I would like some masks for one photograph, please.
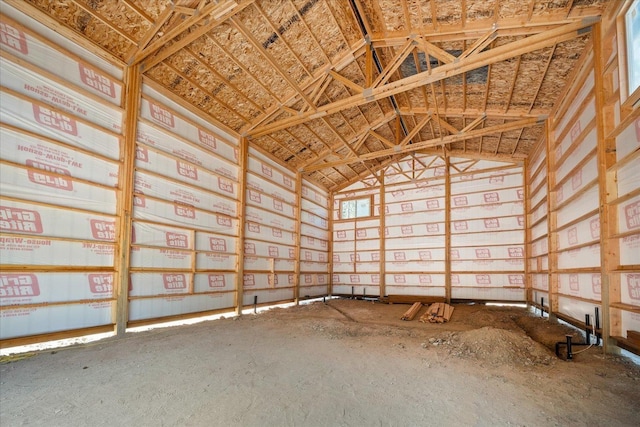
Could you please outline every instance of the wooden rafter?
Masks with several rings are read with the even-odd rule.
[[[484,116],[488,119],[507,119],[530,118],[538,117],[538,115],[527,112],[517,111],[504,112],[504,110],[496,110],[451,108],[446,108],[448,109],[438,111],[441,117],[450,117],[469,118],[474,119],[480,116]],[[398,111],[404,116],[420,115],[429,114],[435,114],[435,109],[414,107],[410,109],[402,107]]]
[[[95,10],[84,3],[76,0],[72,0],[75,5],[87,13],[91,15],[96,19],[108,27],[113,31],[125,39],[129,42],[135,45],[137,43],[135,39],[130,35],[122,30],[117,26],[109,19],[103,16],[99,11]]]
[[[145,10],[139,7],[131,0],[121,0],[128,8],[132,10],[142,18],[147,21],[149,22],[153,22],[155,20],[150,16],[149,16]]]
[[[445,156],[454,157],[459,156],[464,158],[478,160],[490,160],[502,162],[508,162],[516,164],[523,161],[525,157],[516,157],[505,154],[481,153],[483,154],[466,151],[468,152],[457,149],[453,149],[446,152]],[[427,149],[419,152],[423,154],[437,155],[442,156],[443,154],[441,150],[431,149]]]
[[[163,11],[158,18],[154,23],[153,27],[149,30],[147,32],[137,44],[136,46],[132,47],[125,57],[125,62],[130,62],[135,55],[139,54],[158,33],[165,24],[174,13],[173,7],[167,6]]]
[[[313,164],[303,168],[304,172],[309,172],[345,164],[374,159],[381,157],[413,152],[428,148],[460,141],[485,135],[515,130],[525,127],[533,126],[541,123],[541,121],[536,119],[524,119],[503,124],[484,128],[454,135],[451,135],[426,141],[419,142],[401,147],[396,146],[392,149],[387,149],[361,155],[356,158],[347,158],[322,164]]]
[[[470,47],[466,49],[459,55],[458,59],[465,58],[477,52],[480,52],[495,40],[497,35],[496,30],[498,29],[494,26],[492,29],[482,36],[477,39]],[[466,38],[464,41],[466,42]]]
[[[391,60],[389,64],[380,74],[373,83],[371,87],[378,87],[386,83],[396,70],[401,66],[403,62],[410,53],[413,48],[415,42],[412,40],[408,40],[402,48],[396,53],[395,57]]]
[[[436,119],[438,123],[440,126],[445,128],[450,134],[455,135],[464,132],[457,129],[445,120],[440,116],[437,116]],[[444,136],[444,134],[441,130],[441,136]]]
[[[468,125],[464,126],[464,128],[459,132],[467,132],[475,128],[487,118],[486,115],[483,115],[477,118]]]
[[[513,73],[513,78],[510,85],[509,93],[506,100],[505,105],[505,112],[508,111],[510,106],[514,91],[516,83],[519,73],[520,67],[522,60],[522,56],[518,56],[516,64],[515,69]]]
[[[263,10],[259,4],[254,4],[254,8],[258,11],[260,15],[267,23],[270,29],[278,36],[278,40],[284,45],[307,75],[311,77],[313,75],[308,68],[300,58],[295,52],[291,46],[282,35],[280,31],[271,21]]]
[[[540,76],[539,82],[536,89],[535,95],[533,98],[528,111],[531,112],[540,92],[540,90],[544,81],[548,71],[556,49],[558,45],[555,45],[551,50],[544,68]]]
[[[332,81],[328,76],[330,70],[339,70],[357,59],[361,50],[364,55],[365,47],[365,42],[363,41],[354,46],[351,50],[346,52],[333,63],[329,64],[324,68],[316,72],[314,79],[305,83],[301,87],[305,92],[314,88],[318,89],[317,94],[314,89],[315,96],[312,94],[308,95],[312,98],[312,105],[306,104],[300,112],[308,112],[313,109],[324,91]],[[241,134],[250,135],[254,129],[261,126],[280,112],[280,105],[293,105],[299,101],[303,101],[301,97],[296,93],[269,110],[262,116],[257,118],[251,125],[240,130]],[[274,99],[278,99],[278,97],[274,95]]]
[[[568,17],[560,8],[559,12],[551,15],[546,15],[544,20],[531,21],[527,22],[520,18],[503,18],[495,21],[495,26],[498,36],[529,36],[552,30],[572,23],[579,22],[586,18],[593,17],[599,17],[602,11],[602,6],[580,8],[576,11],[572,10]],[[448,27],[446,31],[441,31],[436,28],[428,27],[420,28],[419,35],[432,43],[438,42],[477,39],[483,37],[487,32],[486,24],[474,26],[468,25],[464,27],[460,25]],[[415,34],[417,29],[410,31],[405,29],[391,32],[377,32],[369,33],[371,41],[376,48],[402,45]],[[496,1],[496,6],[500,5],[501,1]]]
[[[362,93],[364,90],[364,88],[348,79],[345,77],[330,69],[329,73],[332,78],[355,91],[357,93]]]
[[[579,36],[580,30],[591,25],[600,18],[589,18],[576,23],[572,23],[546,32],[500,46],[490,50],[474,54],[466,58],[450,64],[445,64],[432,70],[431,74],[427,71],[395,81],[362,93],[319,107],[314,111],[303,113],[296,117],[284,119],[256,129],[249,134],[253,136],[258,136],[291,126],[310,119],[322,117],[327,115],[403,92],[484,66],[498,62],[559,43]]]
[[[188,76],[171,64],[165,63],[164,66],[165,66],[182,79],[189,82],[190,85],[199,90],[209,95],[216,102],[225,107],[225,109],[231,113],[235,116],[239,117],[245,123],[249,121],[249,118],[246,117],[239,113],[236,109],[232,109],[230,105],[225,102],[217,97],[213,96],[210,91],[202,87],[199,82],[189,76]]]
[[[246,39],[269,63],[297,94],[301,98],[309,105],[312,105],[312,102],[300,87],[289,75],[282,67],[277,59],[272,56],[262,45],[245,25],[239,20],[232,17],[230,20],[232,24]]]
[[[423,38],[419,38],[417,41],[418,44],[422,49],[425,53],[437,59],[443,63],[450,63],[455,61],[457,59],[454,56],[442,49],[434,45]]]
[[[215,20],[238,6],[236,2],[232,0],[225,0],[221,3],[210,3],[204,7],[199,13],[190,15],[189,18],[185,19],[166,32],[152,43],[139,51],[135,52],[133,56],[129,59],[129,64],[137,64],[141,62],[145,59],[159,50],[182,33],[203,20],[208,20],[210,16]],[[175,13],[184,13],[175,10],[175,5],[173,8]]]
[[[354,150],[357,150],[364,141],[369,136],[369,131],[377,129],[395,118],[397,116],[393,113],[391,113],[384,117],[383,117],[377,121],[370,124],[368,128],[362,131],[348,142],[349,145],[352,145]],[[318,161],[322,161],[328,157],[335,154],[336,150],[340,149],[342,147],[342,143],[335,145],[328,151],[323,153],[320,153],[318,159],[313,159],[304,165],[303,164],[303,168],[309,165]]]
[[[374,131],[370,130],[369,129],[368,134],[369,135],[370,135],[377,139],[389,148],[392,148],[396,146],[395,142],[390,141],[386,138]]]
[[[202,11],[194,15],[183,23],[180,27],[182,30],[176,34],[176,28],[173,29],[174,36],[167,40],[167,34],[163,35],[164,42],[160,44],[160,39],[157,40],[129,61],[135,63],[141,62],[144,71],[146,71],[153,67],[186,46],[243,10],[256,0],[243,0],[239,3],[231,2],[236,4],[230,8],[222,8],[222,4],[227,5],[229,2],[218,4],[210,4],[206,6],[208,8],[216,5],[220,9],[214,9],[207,14],[208,9]],[[195,29],[190,30],[191,26],[199,24],[204,19],[204,24]],[[189,27],[184,27],[186,21],[190,22]]]
[[[365,170],[357,176],[354,177],[333,187],[330,189],[333,193],[341,190],[358,181],[362,180],[368,176],[369,171]],[[394,156],[381,162],[373,169],[374,173],[386,168],[391,165],[399,161],[401,157],[399,156]]]
[[[405,137],[400,143],[399,146],[404,146],[408,144],[418,133],[432,118],[431,116],[427,116],[424,118],[416,125],[414,127]]]

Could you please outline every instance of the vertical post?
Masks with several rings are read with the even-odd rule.
[[[236,271],[237,275],[236,282],[236,291],[235,306],[237,315],[242,315],[243,302],[244,276],[244,261],[245,251],[244,247],[246,204],[247,174],[248,164],[248,141],[246,137],[242,137],[240,140],[239,167],[241,172],[239,178],[238,205],[238,225],[237,254]]]
[[[547,156],[546,160],[547,166],[547,218],[548,232],[547,236],[548,242],[548,269],[549,307],[548,309],[549,319],[556,320],[555,314],[558,310],[558,285],[557,262],[557,213],[555,212],[556,204],[556,194],[553,190],[556,185],[556,175],[555,170],[556,164],[554,144],[554,140],[551,129],[551,118],[548,118],[545,125],[546,136]]]
[[[116,248],[115,267],[116,273],[114,287],[116,294],[115,319],[115,331],[118,336],[124,336],[126,329],[129,312],[128,296],[129,284],[130,247],[132,223],[133,196],[134,180],[134,171],[136,151],[136,139],[141,87],[141,76],[139,66],[126,67],[125,74],[125,104],[124,143],[121,149],[121,168],[119,176],[120,190],[118,196],[118,235]]]
[[[605,137],[606,126],[610,130],[614,124],[605,122],[604,73],[602,46],[602,26],[599,22],[593,25],[592,35],[594,54],[594,63],[596,114],[597,146],[598,178],[600,214],[600,246],[601,280],[602,330],[603,350],[606,354],[615,348],[609,338],[613,335],[621,335],[621,330],[613,330],[619,328],[619,322],[616,322],[615,329],[611,322],[612,316],[610,305],[612,301],[619,301],[620,295],[619,281],[610,280],[616,274],[611,272],[618,264],[618,251],[613,249],[609,237],[611,233],[616,233],[615,215],[611,215],[609,201],[617,198],[616,176],[612,176],[608,171],[609,167],[615,164],[615,140]]]
[[[452,293],[451,270],[451,189],[450,166],[450,157],[445,155],[445,299],[447,303],[451,303]]]
[[[384,169],[380,171],[380,178],[379,213],[380,242],[379,269],[379,289],[380,297],[386,296],[386,217],[386,200],[385,193],[386,195],[385,180],[385,172]]]
[[[296,195],[296,205],[295,232],[295,249],[294,272],[294,300],[296,305],[299,305],[300,288],[301,240],[301,229],[302,193],[302,175],[299,171],[296,176],[296,185],[295,189]]]
[[[329,239],[327,243],[328,245],[328,294],[331,295],[333,294],[333,246],[334,238],[333,234],[334,222],[334,194],[333,192],[329,194],[328,201],[329,206],[328,207],[328,229],[329,227],[328,233]]]
[[[530,253],[531,231],[529,226],[530,222],[529,214],[530,208],[530,190],[528,177],[529,173],[529,158],[524,162],[523,169],[523,179],[524,201],[524,260],[525,294],[525,299],[528,309],[530,306],[530,302],[532,299],[532,288],[530,278],[530,266],[529,268]]]

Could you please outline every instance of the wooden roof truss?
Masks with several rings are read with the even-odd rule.
[[[130,67],[139,66],[143,74],[228,128],[330,190],[371,175],[397,159],[417,152],[518,161],[524,159],[544,130],[543,123],[566,83],[566,78],[589,41],[591,25],[597,22],[608,0],[348,0],[337,2],[330,0],[114,0],[106,1],[84,0],[4,0],[109,59]]]

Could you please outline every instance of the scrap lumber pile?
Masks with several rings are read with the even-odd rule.
[[[435,303],[430,305],[425,314],[421,315],[420,321],[424,323],[428,322],[433,323],[443,323],[448,322],[455,308],[445,303]]]
[[[419,302],[415,302],[403,315],[400,319],[406,321],[411,321],[417,314],[420,310],[423,304]]]

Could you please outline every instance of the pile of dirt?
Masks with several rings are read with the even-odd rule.
[[[519,365],[523,366],[548,365],[556,360],[555,356],[545,347],[532,339],[522,332],[487,327],[452,334],[443,344],[448,345],[450,354],[458,357],[483,361],[495,366],[504,365]]]

